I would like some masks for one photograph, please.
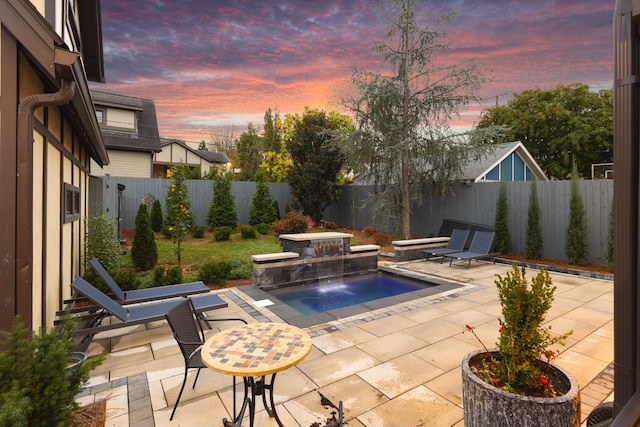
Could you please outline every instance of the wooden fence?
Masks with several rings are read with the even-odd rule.
[[[437,198],[429,203],[427,191],[423,196],[425,203],[412,212],[411,231],[414,236],[437,236],[443,220],[447,218],[489,225],[494,225],[499,183],[454,184],[450,194],[444,198]],[[92,179],[90,189],[91,213],[100,207],[105,214],[118,218],[118,184],[122,185],[120,222],[122,229],[133,229],[135,225],[135,216],[144,196],[149,195],[160,200],[164,210],[164,200],[170,179],[145,179],[106,176]],[[565,259],[565,237],[568,220],[571,181],[537,182],[544,241],[544,258]],[[379,220],[374,217],[374,205],[375,195],[371,186],[344,186],[340,200],[325,211],[324,219],[345,226],[357,228],[372,225],[383,231],[397,232],[399,228],[399,219],[386,216]],[[589,261],[604,263],[608,237],[608,219],[613,197],[613,180],[580,181],[580,187],[588,223]],[[509,226],[513,252],[520,253],[525,251],[525,235],[530,189],[530,182],[508,182],[507,186],[509,209]],[[212,180],[187,180],[187,184],[196,223],[204,225],[213,194]],[[240,224],[248,224],[248,213],[256,186],[256,182],[232,182],[232,188]],[[278,201],[281,215],[290,199],[289,185],[285,183],[269,183],[270,194]]]

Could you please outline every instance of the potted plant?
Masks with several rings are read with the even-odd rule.
[[[546,315],[551,306],[556,288],[553,284],[548,272],[543,269],[528,283],[524,269],[513,265],[513,270],[504,277],[497,275],[496,283],[502,310],[500,321],[500,337],[496,349],[489,350],[477,336],[472,326],[466,324],[466,329],[474,334],[485,349],[473,352],[466,356],[462,363],[463,403],[465,426],[502,426],[511,425],[516,421],[518,426],[580,426],[580,398],[578,385],[570,375],[551,363],[558,353],[550,348],[556,344],[564,345],[564,341],[573,331],[558,335],[551,335],[551,326],[543,326]]]

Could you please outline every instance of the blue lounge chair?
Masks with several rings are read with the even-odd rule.
[[[444,255],[445,258],[450,258],[450,267],[454,260],[468,260],[467,268],[470,266],[471,260],[475,260],[494,257],[498,254],[492,252],[495,234],[494,232],[482,231],[476,231],[474,235],[468,251],[457,252]]]
[[[124,292],[96,258],[92,258],[89,263],[93,269],[117,298],[123,305],[135,303],[161,300],[171,298],[190,296],[196,294],[207,293],[211,290],[201,281],[171,285],[140,289],[128,291]]]
[[[128,306],[123,306],[80,277],[76,277],[71,286],[75,291],[90,300],[96,306],[91,308],[88,315],[83,316],[87,322],[79,326],[75,334],[84,336],[83,341],[94,336],[98,332],[165,319],[167,312],[186,298],[180,298],[166,299],[161,301],[151,302]],[[216,309],[224,308],[229,305],[216,294],[210,293],[190,296],[195,312],[205,320],[209,320],[202,317],[202,313]],[[112,322],[108,325],[102,325],[102,320],[112,315],[121,322]],[[218,320],[244,320],[239,319],[215,319]]]
[[[447,254],[459,252],[464,251],[465,245],[469,235],[469,230],[454,229],[451,234],[450,239],[446,247],[442,248],[437,248],[422,250],[421,252],[426,255],[427,262],[431,257],[441,257],[441,263],[444,258],[443,256]]]

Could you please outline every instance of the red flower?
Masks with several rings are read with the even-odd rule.
[[[505,329],[504,326],[501,326],[499,330],[499,333],[502,333],[504,330]]]
[[[541,375],[538,378],[539,382],[543,385],[545,386],[548,385],[549,382],[548,379]]]
[[[499,384],[499,380],[494,378],[492,381],[493,385],[496,386]]]

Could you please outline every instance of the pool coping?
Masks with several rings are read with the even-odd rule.
[[[362,319],[371,318],[372,314],[376,317],[393,314],[413,308],[420,307],[471,292],[479,290],[481,285],[458,282],[447,280],[441,277],[404,269],[397,264],[388,266],[380,266],[377,270],[418,280],[427,281],[438,284],[437,286],[425,288],[397,295],[374,300],[317,314],[304,315],[282,302],[272,295],[254,285],[247,285],[235,288],[250,299],[245,301],[257,310],[266,309],[287,323],[302,328],[322,329],[324,325],[330,329],[337,324],[355,321],[359,324]]]

